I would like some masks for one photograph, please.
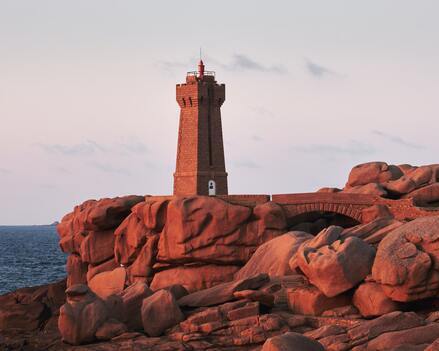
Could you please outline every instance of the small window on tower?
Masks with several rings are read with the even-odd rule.
[[[185,98],[182,98],[183,106],[186,107],[186,102]]]
[[[189,99],[190,106],[193,106],[192,98],[190,96]]]
[[[216,194],[216,184],[214,180],[209,180],[208,185],[208,192],[209,196],[215,196]]]

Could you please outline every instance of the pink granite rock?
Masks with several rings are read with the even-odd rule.
[[[328,297],[333,297],[350,289],[363,280],[370,272],[375,254],[375,249],[357,237],[349,237],[345,239],[339,239],[344,228],[331,226],[320,233],[313,239],[306,242],[298,249],[296,262],[298,266],[308,279],[314,285]]]
[[[386,236],[379,244],[372,271],[373,278],[377,283],[381,284],[386,295],[395,301],[400,301],[404,302],[422,299],[437,296],[439,289],[439,254],[436,248],[439,242],[439,217],[427,217],[423,218],[419,218],[401,226]]]
[[[266,273],[272,276],[281,276],[288,275],[293,273],[289,266],[289,262],[296,253],[300,245],[306,241],[314,237],[306,232],[294,231],[296,232],[289,232],[273,239],[261,245],[252,256],[245,266],[238,271],[235,276],[235,279],[241,279],[250,277],[262,273]]]
[[[126,278],[126,269],[123,267],[119,267],[112,271],[100,273],[94,276],[88,283],[91,290],[98,296],[103,299],[116,294],[120,293],[124,290],[125,286]]]
[[[210,265],[188,266],[181,266],[164,270],[156,273],[151,283],[151,288],[154,290],[158,290],[175,284],[179,284],[186,288],[189,292],[193,292],[212,287],[221,283],[232,281],[236,272],[239,270],[240,266],[226,265],[220,265],[208,264]]]
[[[347,185],[350,187],[361,185],[365,185],[371,183],[384,183],[390,180],[395,180],[399,178],[403,175],[402,171],[396,166],[390,166],[384,162],[371,162],[367,163],[356,165],[350,172],[349,179]]]
[[[144,299],[142,304],[141,313],[145,333],[151,337],[162,335],[165,330],[177,324],[183,320],[184,316],[179,307],[172,293],[166,290],[159,290],[152,295]]]
[[[61,308],[58,323],[58,327],[64,342],[75,345],[89,343],[95,340],[95,334],[99,327],[103,325],[108,316],[108,312],[105,303],[94,295],[85,285],[74,285],[66,290],[67,302]]]
[[[367,318],[370,317],[380,316],[400,309],[399,305],[386,296],[382,288],[379,284],[372,282],[368,282],[360,285],[356,290],[353,296],[353,303],[360,312],[362,316]]]
[[[289,332],[282,335],[272,337],[267,340],[264,344],[261,351],[324,351],[323,347],[320,343],[316,341],[297,333]]]

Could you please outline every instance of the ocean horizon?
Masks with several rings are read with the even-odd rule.
[[[20,288],[40,285],[60,280],[66,276],[65,264],[66,264],[67,255],[62,252],[58,245],[58,236],[55,225],[0,225],[0,295],[13,291]]]

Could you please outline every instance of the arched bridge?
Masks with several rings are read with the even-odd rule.
[[[404,199],[394,200],[385,198],[375,195],[346,193],[342,192],[334,193],[315,192],[313,193],[306,193],[284,194],[268,195],[264,194],[258,195],[243,194],[229,195],[217,195],[216,197],[220,198],[230,203],[253,207],[257,205],[272,201],[282,206],[289,220],[299,216],[311,213],[333,213],[342,215],[350,218],[360,223],[367,223],[375,218],[370,215],[365,215],[365,211],[375,205],[380,205],[385,206],[395,219],[402,220],[412,220],[419,217],[432,216],[439,216],[439,208],[423,208],[415,206],[412,199]],[[171,199],[175,196],[152,196],[151,199]]]
[[[411,199],[396,200],[386,199],[375,195],[342,193],[300,193],[296,194],[286,194],[272,195],[272,201],[282,205],[289,219],[305,214],[315,212],[331,212],[349,217],[360,223],[364,223],[369,220],[363,215],[363,211],[368,208],[375,205],[385,205],[390,212],[398,219],[412,219],[420,216],[422,211],[422,215],[426,215],[424,211],[414,206]]]

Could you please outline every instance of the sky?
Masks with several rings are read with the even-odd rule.
[[[222,108],[224,143],[230,194],[276,194],[314,191],[323,186],[343,187],[353,165],[370,161],[385,161],[392,164],[409,163],[415,165],[439,163],[439,64],[439,1],[385,0],[354,1],[350,0],[270,1],[247,0],[214,2],[194,0],[177,1],[121,0],[0,0],[0,224],[44,224],[59,220],[76,205],[88,199],[134,194],[171,194],[175,164],[179,112],[175,97],[175,84],[185,82],[186,71],[195,70],[201,46],[206,69],[216,71],[217,82],[226,84],[226,101]]]

